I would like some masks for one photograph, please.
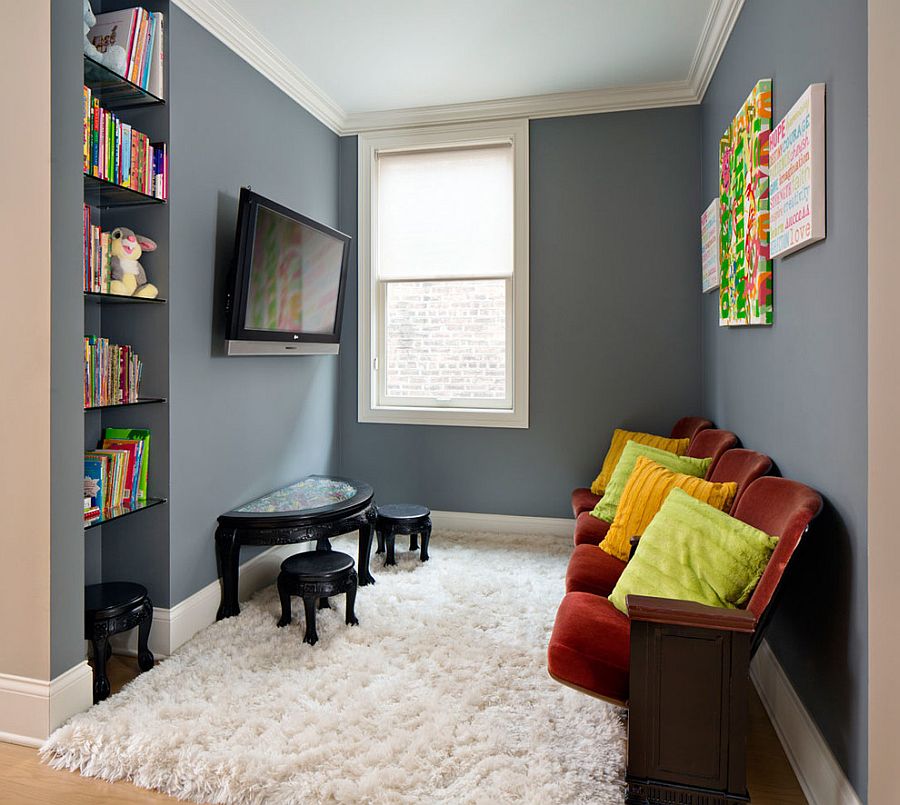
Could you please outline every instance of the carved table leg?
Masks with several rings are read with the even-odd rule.
[[[348,625],[358,625],[359,622],[355,614],[355,601],[358,583],[358,575],[355,570],[351,570],[348,577],[348,585],[346,591],[346,602],[345,623]]]
[[[327,609],[331,609],[329,599],[326,595],[319,598],[318,605],[319,610]]]
[[[218,527],[215,536],[217,558],[222,585],[222,593],[221,602],[217,613],[216,620],[238,615],[240,611],[238,600],[238,579],[240,544],[237,539],[235,530]]]
[[[292,619],[291,604],[291,598],[288,584],[283,573],[278,576],[277,587],[282,610],[282,616],[277,623],[277,627],[283,627],[291,623]]]
[[[318,641],[318,637],[316,627],[316,596],[313,595],[303,596],[306,622],[306,629],[303,641],[313,646]]]
[[[323,550],[328,551],[332,550],[332,546],[329,539],[326,537],[321,537],[316,540],[316,550]]]
[[[419,549],[418,540],[418,534],[414,532],[410,534],[410,540],[409,551],[415,551]]]
[[[385,545],[383,531],[376,527],[375,530],[375,534],[377,538],[377,545],[376,554],[380,554],[384,553],[385,549]]]
[[[385,561],[385,565],[396,565],[395,556],[395,531],[393,527],[389,526],[384,538],[385,539],[387,555]]]
[[[420,561],[428,561],[429,557],[428,550],[432,528],[431,522],[429,519],[421,532],[422,538],[422,544],[420,556]]]
[[[369,569],[369,561],[373,538],[373,526],[370,520],[364,525],[359,526],[358,574],[360,587],[375,583],[375,579],[372,575]]]
[[[106,673],[106,669],[108,642],[108,628],[106,622],[94,626],[91,640],[93,648],[94,661],[93,678],[93,699],[95,704],[106,699],[111,693],[110,683]]]
[[[152,622],[152,603],[148,597],[142,606],[142,617],[138,626],[138,663],[139,669],[143,672],[148,671],[154,667],[154,657],[148,647],[149,634]]]

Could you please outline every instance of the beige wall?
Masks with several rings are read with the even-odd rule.
[[[0,5],[6,18],[15,21],[15,35],[6,38],[3,69],[0,73],[0,95],[8,112],[0,137],[4,191],[0,205],[0,285],[4,290],[2,347],[0,351],[0,431],[4,460],[0,462],[0,483],[4,512],[0,520],[0,673],[47,680],[50,673],[50,316],[50,0],[30,0],[24,3],[5,0]]]
[[[900,264],[896,242],[900,228],[898,136],[900,132],[900,46],[900,2],[896,0],[869,0],[869,345],[868,349],[869,439],[868,565],[869,579],[869,779],[868,802],[874,805],[897,802],[896,770],[900,740],[900,695],[897,688],[900,677],[900,522],[896,502],[900,472],[897,461],[900,450],[900,317],[896,308],[900,293]]]

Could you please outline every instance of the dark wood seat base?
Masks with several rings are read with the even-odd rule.
[[[376,507],[375,520],[375,531],[378,545],[376,553],[386,553],[385,565],[395,565],[395,539],[398,534],[410,535],[410,551],[419,550],[419,540],[421,540],[420,560],[424,562],[429,560],[428,550],[432,528],[429,509],[423,506],[411,504],[390,504]]]
[[[142,585],[129,582],[112,582],[87,586],[85,590],[85,639],[91,641],[94,659],[93,680],[93,699],[95,704],[107,698],[111,691],[110,684],[106,671],[106,664],[112,653],[109,641],[110,636],[138,627],[138,666],[141,673],[150,670],[154,665],[154,657],[147,646],[152,622],[152,605],[146,589]]]
[[[316,622],[316,609],[330,608],[328,597],[346,593],[345,621],[347,625],[359,625],[354,611],[358,580],[352,557],[336,551],[319,549],[291,556],[282,563],[277,585],[282,611],[281,617],[277,624],[280,628],[292,623],[291,595],[303,598],[306,623],[304,642],[313,645],[318,641]]]
[[[749,794],[740,795],[652,780],[636,780],[626,775],[627,788],[625,801],[626,805],[670,805],[675,802],[681,805],[740,805],[750,802]]]

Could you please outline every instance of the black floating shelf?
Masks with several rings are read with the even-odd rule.
[[[133,303],[138,304],[165,304],[167,300],[159,297],[150,299],[141,297],[117,295],[108,293],[94,292],[84,292],[84,300],[100,304],[129,304]]]
[[[167,502],[165,498],[148,498],[145,500],[139,501],[134,504],[125,505],[105,511],[93,518],[84,521],[84,529],[87,530],[136,513],[162,504]]]
[[[95,177],[89,174],[84,174],[84,190],[87,203],[92,206],[106,208],[164,204],[165,200]]]
[[[88,406],[84,408],[84,411],[91,411],[125,407],[148,404],[161,403],[165,403],[167,398],[141,398],[134,402],[130,402],[95,406]]]
[[[91,90],[93,95],[99,99],[103,107],[110,110],[117,110],[164,104],[164,100],[154,95],[85,55],[84,60],[84,82]]]

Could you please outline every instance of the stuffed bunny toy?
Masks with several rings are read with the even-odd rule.
[[[96,23],[96,18],[91,7],[90,0],[83,0],[83,30],[84,34],[83,49],[85,55],[102,64],[117,74],[124,76],[126,71],[127,61],[127,55],[123,46],[116,44],[110,44],[101,52],[88,38],[88,33]]]
[[[129,228],[119,227],[110,232],[110,257],[111,279],[109,292],[116,295],[133,296],[150,299],[156,298],[159,292],[155,285],[149,284],[144,270],[139,260],[143,253],[155,250],[157,246],[155,242],[145,236],[137,235]]]

